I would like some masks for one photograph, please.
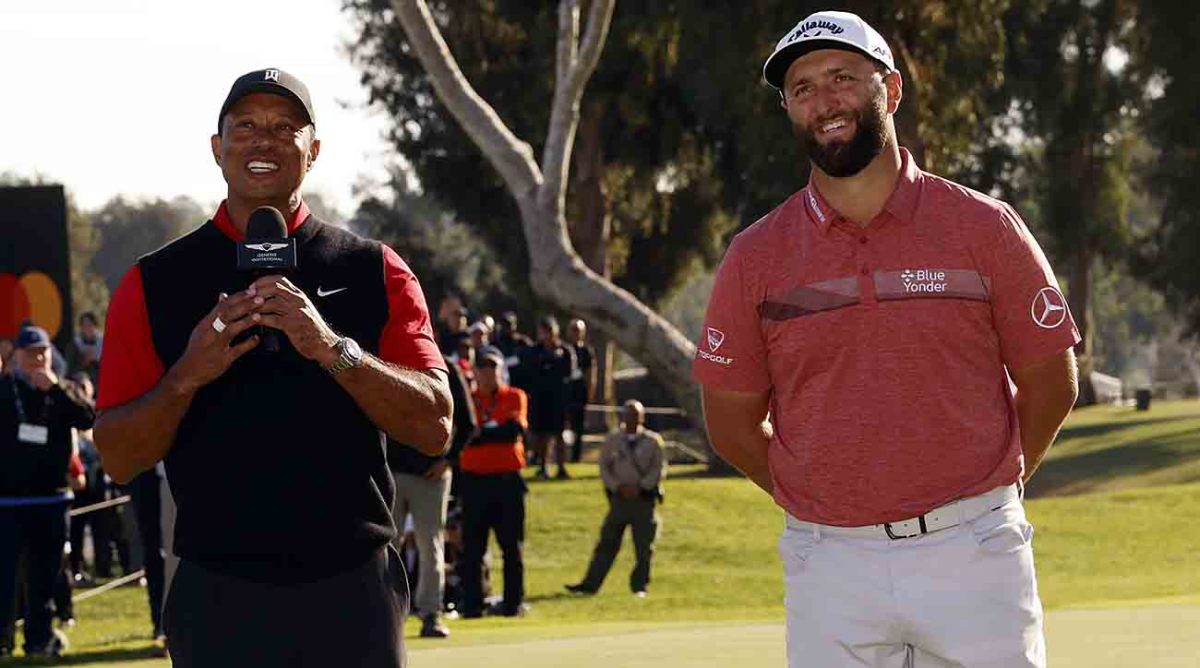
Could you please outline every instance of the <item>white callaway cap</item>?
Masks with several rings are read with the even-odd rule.
[[[862,19],[853,13],[834,11],[825,11],[812,14],[801,21],[778,42],[773,53],[764,64],[763,77],[771,87],[782,89],[784,76],[789,66],[799,57],[811,51],[826,48],[837,48],[859,52],[886,66],[890,72],[895,70],[892,52],[882,36]]]

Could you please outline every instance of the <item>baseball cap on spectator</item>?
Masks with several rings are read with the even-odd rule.
[[[45,329],[35,326],[28,326],[21,329],[16,340],[16,348],[23,349],[37,347],[49,347],[51,343],[50,337]]]
[[[305,84],[293,75],[277,68],[267,68],[247,73],[235,80],[220,110],[218,118],[218,134],[221,133],[224,117],[231,107],[244,96],[255,92],[270,93],[290,98],[300,104],[306,113],[309,121],[315,126],[315,115],[309,92]]]
[[[791,64],[801,56],[818,49],[841,49],[860,53],[885,66],[889,72],[896,70],[892,53],[884,38],[862,18],[852,13],[836,11],[822,11],[810,15],[801,21],[778,42],[772,54],[766,61],[763,68],[763,77],[767,84],[777,89],[782,89],[784,77]]]
[[[490,329],[485,322],[481,321],[477,321],[470,326],[468,332],[472,334],[478,332],[485,334],[490,333]]]
[[[492,346],[488,346],[476,355],[476,367],[481,367],[488,366],[493,364],[502,369],[505,367],[505,358],[502,352],[498,349]]]

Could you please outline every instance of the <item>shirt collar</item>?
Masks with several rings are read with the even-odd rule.
[[[919,199],[923,180],[923,172],[916,164],[908,149],[901,147],[900,152],[902,161],[899,175],[894,189],[884,206],[884,210],[900,221],[906,223],[913,220]],[[810,174],[809,182],[803,193],[803,204],[809,216],[822,233],[826,233],[834,222],[843,217],[822,196]]]
[[[224,235],[236,242],[244,241],[244,234],[240,232],[232,222],[227,209],[227,201],[222,201],[216,213],[213,217],[213,223]],[[310,210],[302,199],[300,205],[287,222],[287,228],[289,237],[310,218]]]

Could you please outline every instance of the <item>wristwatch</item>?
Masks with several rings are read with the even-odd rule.
[[[334,345],[339,353],[338,359],[332,364],[325,369],[331,376],[347,369],[358,367],[362,364],[364,356],[362,349],[356,341],[348,337],[343,337]]]

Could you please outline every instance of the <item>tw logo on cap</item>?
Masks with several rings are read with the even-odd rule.
[[[264,81],[273,81],[278,83],[279,79],[280,71],[277,69],[269,69],[264,71]]]

